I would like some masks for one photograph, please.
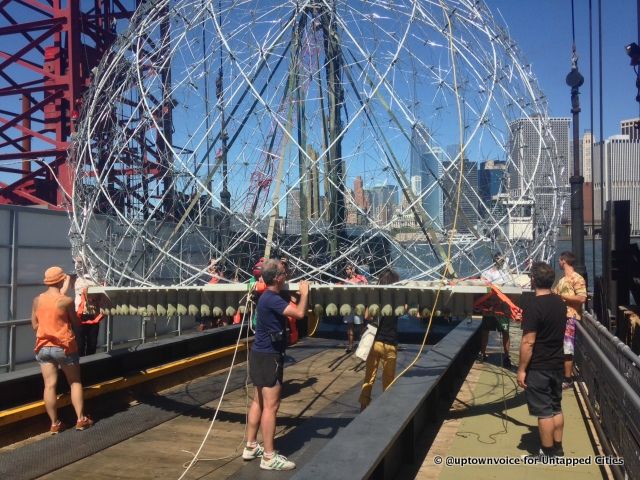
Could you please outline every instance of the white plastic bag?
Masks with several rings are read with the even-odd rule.
[[[357,349],[356,348],[355,356],[359,358],[365,362],[373,345],[377,331],[377,327],[371,324],[368,324],[366,329],[361,336]]]

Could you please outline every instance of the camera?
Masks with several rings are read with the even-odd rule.
[[[625,46],[626,53],[631,59],[631,65],[634,66],[640,65],[640,46],[634,42]]]
[[[282,331],[279,331],[275,332],[271,332],[270,334],[271,342],[274,343],[279,343],[283,341],[284,339],[284,332]]]
[[[288,327],[284,330],[275,332],[271,332],[269,335],[272,343],[278,343],[285,342],[285,340],[288,344],[289,333],[290,335],[290,330]]]

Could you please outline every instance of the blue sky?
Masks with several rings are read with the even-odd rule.
[[[541,88],[549,99],[550,113],[555,116],[570,116],[570,89],[565,83],[565,76],[570,70],[571,44],[571,0],[487,0],[487,3],[494,12],[499,8],[513,38],[519,45],[526,58],[531,62]],[[637,0],[602,0],[604,137],[619,133],[619,120],[639,116],[639,105],[636,101],[635,76],[623,46],[633,42],[638,43],[637,18]],[[582,111],[580,121],[581,132],[589,127],[590,108],[589,49],[589,0],[575,0],[576,16],[576,41],[579,58],[579,68],[586,80],[581,90]],[[594,62],[594,131],[599,139],[598,94],[598,75],[597,0],[593,0],[594,30],[593,34]]]

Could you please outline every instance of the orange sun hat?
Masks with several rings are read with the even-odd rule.
[[[65,280],[66,276],[64,271],[61,267],[57,266],[52,266],[45,271],[43,282],[46,285],[54,285]]]

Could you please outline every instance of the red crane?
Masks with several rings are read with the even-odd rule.
[[[67,149],[82,107],[82,95],[90,84],[92,71],[113,43],[124,22],[132,16],[141,0],[0,0],[0,204],[29,205],[45,206],[52,209],[65,209],[68,203],[66,195],[71,193],[73,182],[73,171],[68,161]]]

